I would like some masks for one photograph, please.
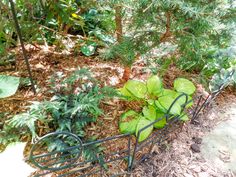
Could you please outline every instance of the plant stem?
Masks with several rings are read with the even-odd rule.
[[[115,17],[116,29],[117,41],[120,42],[121,42],[122,38],[123,31],[122,30],[122,17],[121,15],[122,11],[122,7],[119,5],[118,4],[115,8]]]
[[[165,33],[161,36],[160,41],[161,43],[166,41],[168,37],[169,38],[171,35],[170,27],[171,23],[171,13],[170,12],[166,12],[165,14],[166,18],[166,29]]]

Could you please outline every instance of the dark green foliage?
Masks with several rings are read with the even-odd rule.
[[[99,106],[101,101],[107,97],[111,97],[117,94],[115,90],[111,88],[107,87],[101,88],[100,87],[94,78],[91,77],[89,72],[85,69],[81,69],[74,72],[68,77],[64,77],[62,73],[58,74],[51,81],[52,85],[52,89],[51,91],[54,95],[50,101],[37,102],[33,102],[26,113],[22,113],[15,116],[4,124],[4,131],[0,133],[2,134],[6,131],[21,131],[21,135],[23,134],[30,137],[34,140],[38,138],[38,132],[40,131],[45,134],[54,131],[61,131],[70,132],[75,134],[85,141],[85,134],[84,130],[89,123],[96,121],[97,117],[103,113]],[[58,146],[61,143],[57,142],[50,142],[50,147]],[[3,136],[1,142],[6,143]]]
[[[104,49],[101,53],[101,57],[106,60],[115,59],[119,59],[124,65],[131,66],[135,59],[136,54],[135,51],[135,47],[133,42],[131,38],[127,37],[123,37],[122,42],[113,44],[113,45],[108,48]]]
[[[156,56],[150,56],[153,57],[161,58],[166,61],[166,57],[161,54],[165,50],[162,45],[167,44],[168,48],[175,47],[174,51],[167,53],[169,58],[175,59],[174,64],[183,70],[198,72],[199,74],[200,71],[202,76],[208,79],[214,74],[218,72],[220,67],[228,68],[231,61],[230,57],[219,57],[219,51],[224,51],[229,45],[234,32],[235,26],[236,9],[232,1],[187,1],[173,0],[149,1],[143,0],[133,1],[128,0],[126,1],[112,1],[109,5],[117,5],[122,4],[122,16],[124,21],[123,26],[124,29],[123,40],[107,47],[100,53],[103,59],[119,59],[126,65],[130,66],[134,61],[137,56],[142,55],[147,56],[152,49],[157,49]],[[170,64],[170,60],[164,63],[165,67],[160,64],[159,70],[166,70],[166,67]],[[156,72],[154,67],[152,70]]]
[[[87,146],[86,145],[86,149],[85,147],[83,151],[83,156],[86,157],[87,160],[91,160],[93,163],[97,162],[101,164],[103,163],[103,152],[101,152],[105,149],[100,145],[102,144],[97,143],[99,144],[94,144]],[[90,141],[96,140],[94,139],[90,139]]]
[[[177,0],[165,1],[149,1],[139,0],[136,4],[132,17],[133,21],[130,26],[130,29],[136,29],[133,36],[138,47],[138,52],[142,53],[147,51],[163,42],[168,42],[174,45],[177,45],[177,50],[180,52],[179,65],[183,69],[194,69],[201,70],[208,61],[207,56],[209,52],[210,46],[216,46],[220,47],[230,39],[230,31],[227,27],[217,28],[226,24],[235,17],[229,15],[234,13],[233,8],[225,7],[224,2],[211,1],[207,2],[203,1],[181,1]]]
[[[110,32],[114,31],[115,27],[113,21],[112,23],[113,12],[111,8],[102,8],[94,1],[79,1],[71,0],[73,1],[64,0],[54,1],[30,0],[26,2],[24,1],[15,1],[15,7],[17,12],[17,16],[20,24],[24,40],[28,43],[48,44],[51,45],[56,44],[60,48],[68,48],[67,44],[63,43],[62,40],[67,40],[71,37],[67,34],[77,35],[88,36],[90,41],[90,33],[94,31],[99,29],[103,31]],[[17,44],[17,40],[18,36],[16,34],[8,1],[4,0],[0,2],[0,54],[6,55],[5,50]],[[84,38],[85,41],[78,41],[83,43],[87,41],[87,38]],[[71,40],[78,38],[75,35]]]

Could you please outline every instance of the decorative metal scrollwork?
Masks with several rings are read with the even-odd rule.
[[[40,138],[32,147],[30,153],[30,157],[29,159],[33,164],[41,169],[46,170],[59,170],[64,169],[68,167],[76,161],[78,160],[81,155],[83,147],[83,146],[82,142],[80,138],[74,134],[67,132],[54,132],[46,135]]]

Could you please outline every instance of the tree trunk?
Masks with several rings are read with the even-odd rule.
[[[125,66],[124,69],[123,77],[122,78],[122,82],[124,83],[128,81],[130,77],[131,71],[131,67],[129,66]]]
[[[119,5],[118,4],[115,8],[115,16],[116,30],[116,34],[117,40],[120,44],[122,41],[123,32],[122,25],[122,7]],[[131,71],[131,67],[129,66],[125,66],[124,69],[124,71],[121,82],[122,82],[122,83],[127,81],[128,79],[129,81]]]
[[[122,33],[123,35],[122,26],[122,17],[121,12],[122,14],[122,10],[121,6],[117,5],[115,8],[115,15],[116,31],[117,41],[120,42],[122,41]]]
[[[165,14],[166,18],[166,29],[165,33],[161,36],[160,40],[161,44],[162,42],[166,42],[167,40],[171,35],[171,29],[170,31],[171,25],[170,27],[171,23],[171,13],[170,12],[166,12]]]

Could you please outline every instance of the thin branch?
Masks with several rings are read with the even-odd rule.
[[[76,38],[84,40],[95,41],[93,42],[97,42],[99,41],[90,38],[79,35],[64,34],[63,32],[59,32],[53,29],[43,25],[39,24],[36,24],[40,27],[38,28],[42,27],[40,28],[45,28],[45,29],[55,33],[62,36],[69,38]]]
[[[151,8],[152,4],[153,6],[153,1],[148,7],[143,10],[143,14],[144,13],[150,8]]]
[[[171,29],[170,31],[171,23],[171,14],[169,11],[165,13],[166,19],[166,29],[165,33],[161,36],[160,41],[161,42],[165,42],[167,39],[168,38],[171,36]]]

